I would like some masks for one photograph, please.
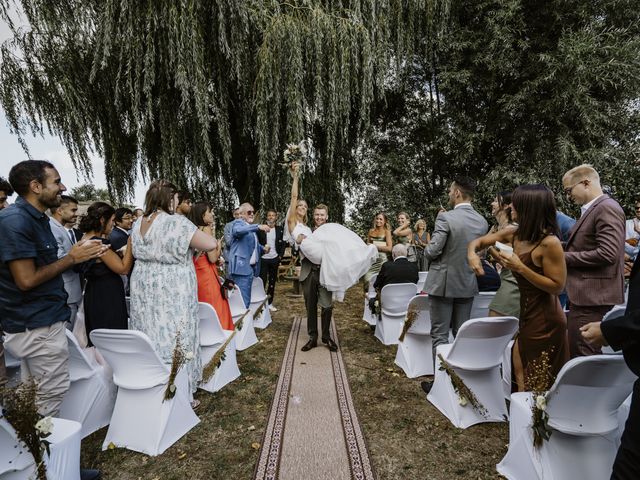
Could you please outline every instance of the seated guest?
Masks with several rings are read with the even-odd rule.
[[[118,251],[127,244],[131,227],[133,222],[133,212],[128,208],[122,207],[115,210],[115,216],[114,218],[115,224],[109,237],[111,249],[117,252]]]
[[[78,202],[73,198],[62,194],[59,206],[51,209],[50,226],[57,243],[58,251],[58,258],[62,258],[67,255],[77,240],[72,229],[65,228],[65,225],[70,224],[75,225],[77,218]],[[65,290],[68,294],[67,303],[71,312],[68,327],[73,330],[79,306],[82,299],[82,288],[80,274],[72,268],[62,274],[64,282]]]
[[[126,306],[124,285],[119,275],[126,275],[130,272],[133,262],[133,258],[131,248],[126,248],[123,258],[111,249],[107,250],[103,256],[84,265],[83,270],[86,281],[84,300],[84,307],[85,323],[88,341],[88,346],[93,346],[89,335],[92,330],[101,328],[112,329],[128,329],[128,315]],[[99,240],[106,245],[110,244],[108,238],[112,230],[116,210],[105,202],[94,202],[80,221],[80,229],[84,234],[83,239]]]
[[[193,259],[195,267],[198,289],[198,301],[210,304],[215,309],[223,329],[228,330],[233,330],[234,326],[228,301],[222,290],[222,285],[217,268],[217,263],[220,256],[221,246],[221,242],[218,242],[217,247],[213,250],[206,252],[198,251],[194,251]],[[204,202],[197,202],[192,206],[187,218],[198,227],[199,230],[210,236],[214,236],[212,226],[214,222],[214,217],[208,204]]]
[[[525,185],[517,188],[512,195],[512,216],[519,226],[513,226],[471,241],[468,246],[468,263],[477,275],[484,275],[484,270],[476,251],[488,248],[492,256],[498,260],[502,266],[510,269],[516,278],[520,292],[520,316],[519,330],[512,351],[513,372],[518,391],[524,391],[526,378],[531,374],[529,367],[545,351],[549,356],[551,373],[554,378],[568,359],[567,322],[558,298],[564,287],[567,271],[556,219],[553,193],[545,185]],[[513,252],[498,251],[494,246],[497,241],[513,245]]]
[[[374,288],[379,291],[385,286],[390,284],[411,283],[418,283],[418,268],[417,263],[409,262],[407,258],[407,246],[403,244],[396,244],[392,249],[392,254],[393,260],[388,261],[383,264],[379,273],[374,283]]]

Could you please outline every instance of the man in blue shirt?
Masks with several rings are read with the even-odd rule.
[[[89,241],[76,243],[65,257],[57,258],[58,245],[50,229],[49,219],[44,212],[49,208],[55,208],[60,204],[62,192],[66,190],[55,167],[47,161],[30,160],[17,163],[10,171],[9,182],[19,196],[14,204],[0,212],[0,231],[2,235],[2,247],[0,251],[0,320],[5,336],[5,348],[22,361],[22,378],[34,377],[39,385],[36,402],[40,414],[55,416],[69,387],[68,355],[65,325],[70,316],[62,274],[74,265],[102,255],[106,249],[99,241]]]

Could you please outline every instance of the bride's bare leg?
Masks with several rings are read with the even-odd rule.
[[[522,392],[525,391],[525,385],[524,370],[519,350],[519,342],[517,338],[513,344],[512,355],[512,364],[516,383],[518,392]]]

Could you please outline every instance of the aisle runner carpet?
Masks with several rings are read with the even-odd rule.
[[[366,480],[375,479],[364,437],[354,407],[343,361],[340,351],[332,353],[322,344],[308,352],[301,352],[300,348],[307,342],[306,321],[296,316],[288,341],[255,474],[255,479],[306,480],[324,479],[341,480]],[[339,346],[339,342],[335,327],[332,322],[333,337]]]

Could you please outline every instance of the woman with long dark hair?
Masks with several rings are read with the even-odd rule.
[[[234,326],[228,301],[222,292],[222,284],[218,274],[217,265],[221,252],[221,241],[215,249],[208,252],[194,251],[193,259],[195,268],[198,288],[198,301],[210,304],[215,310],[222,326],[226,330],[233,330]],[[205,202],[198,202],[193,205],[186,217],[197,226],[199,230],[210,236],[214,237],[213,226],[214,218],[210,206]]]
[[[518,391],[524,391],[532,362],[540,358],[543,352],[548,353],[551,373],[554,378],[569,358],[566,319],[558,298],[564,287],[566,279],[566,266],[556,220],[556,209],[553,194],[545,185],[525,185],[517,188],[512,195],[512,218],[518,225],[505,228],[497,232],[483,236],[469,243],[468,250],[468,263],[478,276],[484,273],[479,256],[476,251],[489,248],[493,256],[505,267],[512,271],[517,280],[520,291],[520,315],[519,330],[512,352],[513,374]],[[499,246],[502,250],[495,249],[496,242],[513,244],[513,253]]]
[[[126,275],[130,272],[133,262],[132,249],[127,247],[122,258],[112,249],[107,250],[102,257],[83,264],[83,270],[86,283],[84,298],[84,310],[85,324],[88,341],[88,346],[92,346],[89,334],[92,330],[101,328],[114,329],[128,329],[128,316],[126,307],[124,286],[120,275]],[[115,209],[110,205],[104,202],[95,202],[88,208],[87,212],[81,219],[79,227],[84,234],[83,239],[96,239],[101,241],[105,244],[109,244],[109,236],[113,228],[115,213]]]

